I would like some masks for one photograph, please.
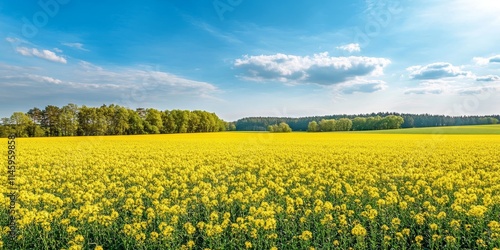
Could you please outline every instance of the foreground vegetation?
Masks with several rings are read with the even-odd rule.
[[[19,190],[16,212],[19,233],[16,241],[10,241],[7,228],[0,230],[4,249],[291,249],[349,249],[489,249],[500,248],[500,137],[492,135],[405,135],[338,133],[211,133],[131,136],[46,138],[18,138],[16,180]],[[0,187],[3,196],[0,219],[2,226],[8,225],[7,175],[0,175]],[[6,149],[2,148],[1,168],[6,169]]]

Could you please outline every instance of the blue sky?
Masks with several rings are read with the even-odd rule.
[[[384,111],[460,115],[500,113],[500,4],[497,0],[414,1],[410,0],[268,1],[261,0],[135,1],[40,0],[36,1],[0,1],[0,117],[10,116],[14,111],[27,111],[31,108],[72,103],[79,105],[96,106],[113,103],[131,108],[146,107],[161,109],[199,109],[215,112],[222,118],[230,121],[247,116],[303,116],[337,114],[354,114]]]

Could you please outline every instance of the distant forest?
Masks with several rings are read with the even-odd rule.
[[[452,126],[470,125],[497,124],[500,119],[500,115],[482,116],[453,116],[422,114],[409,114],[389,112],[353,115],[348,115],[344,114],[340,115],[316,116],[310,117],[293,118],[285,117],[250,117],[237,120],[235,124],[237,131],[266,131],[271,126],[285,122],[294,131],[308,131],[308,124],[313,121],[319,124],[323,120],[339,120],[345,118],[349,119],[353,121],[353,125],[351,130],[360,130],[387,129],[386,124],[383,118],[390,116],[399,116],[403,118],[403,122],[400,127],[402,128],[425,127]],[[365,118],[365,126],[358,126],[363,119],[361,118]]]
[[[234,122],[227,122],[221,119],[214,113],[197,110],[193,111],[185,110],[158,110],[151,108],[139,108],[134,110],[114,104],[97,107],[78,106],[74,104],[69,104],[62,107],[49,105],[42,109],[35,107],[25,112],[15,112],[8,118],[0,118],[0,137],[6,137],[12,133],[19,137],[66,136],[118,135],[185,133],[232,131],[269,131],[273,132],[284,131],[311,131],[315,132],[328,131],[369,130],[404,128],[492,124],[497,124],[500,119],[500,115],[482,116],[453,116],[422,114],[377,113],[354,115],[332,115],[295,118],[285,117],[251,117],[240,119]],[[287,129],[279,130],[279,124]]]
[[[234,129],[234,124],[223,121],[214,113],[210,113],[205,111],[171,110],[162,111],[150,108],[146,109],[140,108],[133,110],[117,105],[104,105],[97,107],[78,106],[74,104],[69,104],[62,107],[49,105],[42,109],[35,107],[26,112],[15,112],[8,118],[1,118],[0,137],[6,137],[12,133],[19,137],[65,136],[117,135],[125,135],[179,133],[216,132]]]

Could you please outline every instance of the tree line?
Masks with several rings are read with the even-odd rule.
[[[230,130],[235,130],[234,124],[223,121],[214,113],[197,110],[193,111],[185,110],[168,110],[162,111],[151,108],[139,108],[134,110],[114,104],[97,107],[78,106],[74,104],[69,104],[62,107],[49,105],[42,109],[35,107],[26,112],[15,112],[8,118],[1,118],[0,137],[6,137],[12,133],[19,137],[64,136],[118,135],[158,134],[177,133],[216,132]]]
[[[363,130],[370,130],[393,129],[397,129],[402,127],[400,126],[404,123],[404,119],[400,116],[390,115],[389,116],[383,117],[378,116],[365,118],[363,117],[356,117],[352,120],[347,118],[340,118],[339,120],[331,119],[323,119],[318,123],[315,121],[309,122],[307,132],[319,132],[342,131],[348,131],[352,130],[356,131]]]
[[[387,112],[381,112],[377,113],[352,115],[345,115],[347,114],[337,115],[319,116],[295,118],[287,117],[250,117],[237,120],[235,124],[237,131],[266,131],[268,126],[278,124],[282,122],[288,124],[293,131],[308,131],[309,124],[314,121],[318,124],[323,120],[334,120],[338,121],[343,118],[351,120],[353,124],[351,130],[361,130],[384,129],[392,128],[390,124],[384,118],[392,115],[403,118],[403,123],[399,126],[402,128],[425,127],[450,126],[472,125],[497,124],[500,119],[500,115],[482,116],[452,116],[424,114],[414,114]]]

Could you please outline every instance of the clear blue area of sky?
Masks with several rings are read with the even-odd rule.
[[[199,109],[215,112],[224,119],[231,120],[249,116],[302,116],[386,111],[459,115],[476,114],[498,114],[500,105],[500,2],[495,0],[474,1],[470,0],[443,1],[437,0],[373,0],[303,1],[225,0],[115,1],[42,0],[38,1],[0,1],[0,117],[10,116],[15,111],[27,112],[30,108],[73,103],[79,105],[96,106],[113,103],[131,108],[146,107],[161,109]]]

